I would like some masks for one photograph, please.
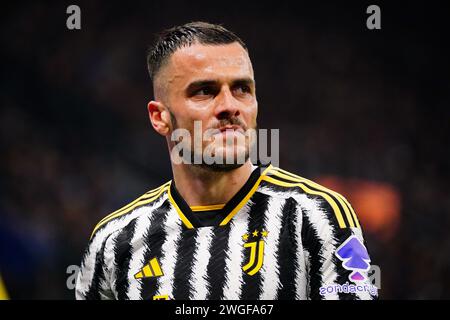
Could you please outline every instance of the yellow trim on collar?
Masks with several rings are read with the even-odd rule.
[[[194,228],[190,221],[187,218],[182,212],[174,200],[171,194],[170,187],[169,185],[168,192],[168,196],[169,200],[172,204],[176,210],[181,219],[187,228],[192,229]]]
[[[261,181],[265,175],[272,167],[272,165],[269,165],[263,172],[256,182],[252,188],[247,194],[241,201],[230,213],[220,224],[220,226],[223,226],[227,224],[236,214],[248,201],[253,195],[256,191]],[[260,169],[255,169],[258,170]]]
[[[201,206],[203,205],[195,206],[190,206],[190,209],[194,212],[201,211],[218,210],[222,209],[225,205],[226,204],[217,204],[215,205],[209,205]]]

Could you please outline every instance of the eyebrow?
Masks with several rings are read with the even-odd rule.
[[[212,80],[206,79],[204,80],[198,80],[191,83],[187,86],[186,91],[190,91],[206,86],[213,86],[218,84],[218,80]],[[232,82],[232,86],[245,84],[246,85],[253,86],[255,85],[255,81],[251,78],[237,78],[239,79],[234,79]]]

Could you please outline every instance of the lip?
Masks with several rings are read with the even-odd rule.
[[[223,127],[221,127],[218,129],[222,132],[224,132],[228,130],[233,131],[237,131],[243,134],[244,132],[244,131],[240,126],[236,125],[227,125]]]

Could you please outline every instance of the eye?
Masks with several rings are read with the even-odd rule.
[[[238,94],[246,94],[251,93],[251,89],[250,86],[242,84],[243,85],[239,85],[234,88],[234,91]]]
[[[203,87],[201,88],[200,88],[194,92],[193,96],[207,96],[214,95],[214,92],[212,88],[208,87]]]

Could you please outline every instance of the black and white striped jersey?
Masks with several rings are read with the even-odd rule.
[[[353,209],[344,197],[311,181],[270,165],[256,168],[240,191],[228,203],[211,206],[189,207],[178,192],[173,180],[149,192],[101,220],[95,228],[83,258],[76,285],[76,299],[194,299],[198,300],[215,299],[251,300],[292,299],[373,299],[377,297],[377,289],[371,284],[368,274],[370,260],[358,220]]]

